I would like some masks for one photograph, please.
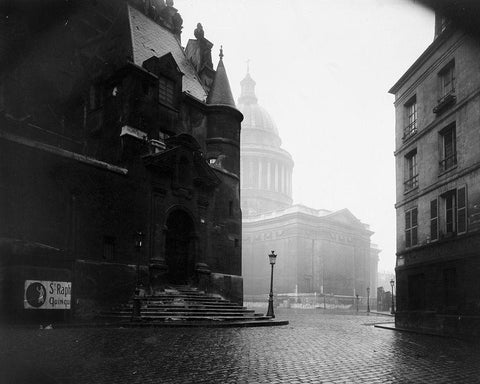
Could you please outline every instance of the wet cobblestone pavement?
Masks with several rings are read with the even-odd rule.
[[[386,330],[372,327],[373,322],[392,322],[392,318],[378,316],[326,314],[312,310],[284,310],[277,313],[277,318],[290,320],[290,325],[279,327],[249,328],[145,328],[129,329],[107,328],[88,328],[41,330],[12,329],[0,331],[0,383],[236,383],[480,383],[480,345],[465,341]]]

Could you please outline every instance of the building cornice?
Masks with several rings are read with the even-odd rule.
[[[455,30],[453,29],[447,30],[440,34],[426,49],[419,57],[400,78],[390,89],[388,92],[395,95],[400,89],[411,77],[418,69],[422,67],[431,56],[438,50],[440,46],[448,40],[453,34]]]
[[[409,197],[395,204],[396,209],[400,208],[409,203],[416,200],[421,197],[431,192],[464,176],[470,173],[477,171],[480,167],[480,162],[476,162],[476,163],[454,174],[447,178],[438,181],[421,190],[419,190],[416,194]]]

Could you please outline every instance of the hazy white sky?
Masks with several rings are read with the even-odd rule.
[[[410,0],[176,0],[175,5],[184,19],[182,45],[192,38],[197,22],[202,22],[206,37],[214,44],[213,59],[216,67],[220,45],[224,48],[224,60],[235,100],[240,92],[239,82],[246,74],[246,60],[250,58],[250,73],[257,83],[256,91],[260,104],[266,108],[276,122],[285,149],[290,152],[294,160],[293,191],[294,202],[317,208],[333,210],[347,208],[362,221],[369,224],[375,233],[371,240],[381,248],[379,270],[393,270],[395,265],[395,224],[394,115],[393,96],[387,93],[391,87],[433,40],[434,19],[433,12]]]

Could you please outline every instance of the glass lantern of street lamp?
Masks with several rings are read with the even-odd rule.
[[[395,282],[393,279],[391,279],[390,284],[392,288],[392,295],[393,293],[393,289]]]
[[[274,265],[275,264],[277,255],[275,254],[273,250],[272,249],[271,254],[267,255],[269,256],[269,261],[271,265]]]

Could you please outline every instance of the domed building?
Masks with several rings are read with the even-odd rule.
[[[292,194],[292,177],[294,162],[290,154],[284,149],[276,124],[268,112],[258,102],[255,92],[256,83],[248,72],[241,82],[241,94],[236,105],[244,116],[241,132],[241,187],[242,227],[242,272],[244,284],[245,301],[264,300],[269,291],[270,267],[267,256],[272,249],[278,254],[274,284],[276,294],[307,293],[319,298],[323,295],[367,296],[367,288],[371,288],[371,297],[375,296],[377,280],[378,249],[369,242],[373,232],[347,209],[332,211],[311,208],[293,203]]]
[[[247,217],[292,206],[292,175],[294,163],[290,154],[281,147],[281,140],[276,125],[267,111],[259,105],[255,92],[255,82],[248,72],[246,76],[241,82],[241,95],[238,101],[238,107],[245,116],[242,126],[241,137],[241,173],[243,177],[241,181],[242,194],[241,199],[243,216]]]

